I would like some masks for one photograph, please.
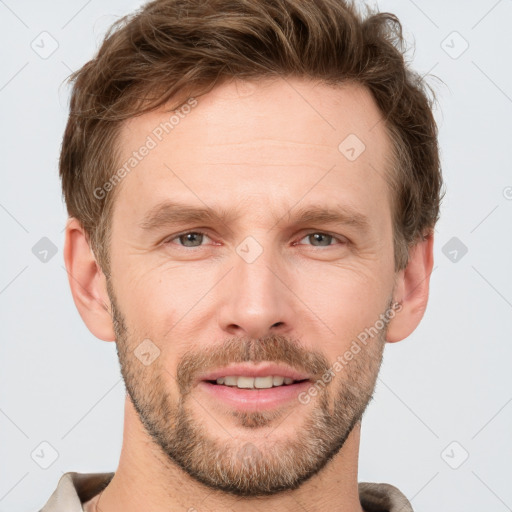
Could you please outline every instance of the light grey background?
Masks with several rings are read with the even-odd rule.
[[[391,482],[409,496],[416,512],[499,511],[512,510],[512,380],[511,373],[512,253],[512,143],[511,0],[451,1],[378,0],[379,9],[399,15],[410,49],[407,58],[421,74],[434,74],[444,82],[426,76],[440,100],[436,112],[447,192],[436,234],[435,259],[428,309],[420,326],[409,339],[387,347],[375,397],[364,419],[360,454],[359,481]],[[91,58],[112,21],[142,5],[136,1],[61,0],[48,2],[0,0],[0,55],[1,159],[0,218],[3,245],[0,281],[0,300],[2,339],[0,357],[0,512],[36,511],[43,506],[64,472],[115,471],[122,441],[124,391],[114,344],[97,340],[88,331],[77,312],[70,293],[62,255],[66,219],[57,168],[61,140],[68,112],[68,86],[62,85],[67,75]],[[55,245],[56,254],[37,253],[45,236]]]

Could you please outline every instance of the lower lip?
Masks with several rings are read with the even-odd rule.
[[[263,389],[240,389],[240,388],[214,384],[206,381],[201,381],[198,385],[199,389],[207,393],[212,397],[223,402],[229,406],[244,411],[250,412],[274,409],[274,408],[285,405],[295,400],[300,403],[298,396],[309,388],[311,384],[309,380],[292,384]]]

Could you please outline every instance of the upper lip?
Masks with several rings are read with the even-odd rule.
[[[275,376],[281,376],[291,378],[294,380],[308,380],[312,377],[307,374],[286,366],[272,363],[263,363],[256,366],[254,364],[246,363],[241,364],[231,365],[214,370],[210,372],[199,375],[198,381],[216,381],[219,377],[232,376],[261,377],[270,375]]]

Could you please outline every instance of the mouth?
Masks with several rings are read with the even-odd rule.
[[[209,398],[222,403],[229,408],[233,408],[245,412],[268,410],[287,405],[294,401],[298,402],[299,395],[311,385],[313,380],[309,375],[299,372],[291,368],[277,365],[263,364],[259,366],[249,365],[239,365],[222,368],[208,374],[200,376],[198,380],[198,389],[208,394]]]
[[[241,389],[252,389],[256,390],[261,389],[267,389],[285,386],[290,386],[299,383],[309,381],[309,379],[294,379],[289,377],[285,377],[281,375],[272,375],[255,377],[245,376],[228,375],[217,379],[207,380],[203,380],[213,385],[219,385]]]

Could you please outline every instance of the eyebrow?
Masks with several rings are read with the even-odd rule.
[[[237,220],[241,215],[243,207],[227,210],[223,209],[217,210],[207,206],[203,207],[196,207],[173,201],[167,200],[156,205],[146,213],[139,226],[143,231],[152,231],[164,226],[192,223],[211,223],[220,222],[226,225]],[[319,223],[336,224],[350,226],[366,234],[371,230],[371,223],[368,217],[347,205],[339,205],[335,207],[312,205],[289,210],[285,215],[273,215],[275,222],[274,227],[286,216],[288,221],[298,225]]]
[[[150,231],[165,225],[169,225],[196,222],[220,222],[225,223],[235,221],[240,215],[240,209],[232,210],[229,212],[224,209],[217,211],[209,207],[195,207],[177,202],[171,201],[165,201],[156,205],[148,211],[139,225],[144,231]]]

